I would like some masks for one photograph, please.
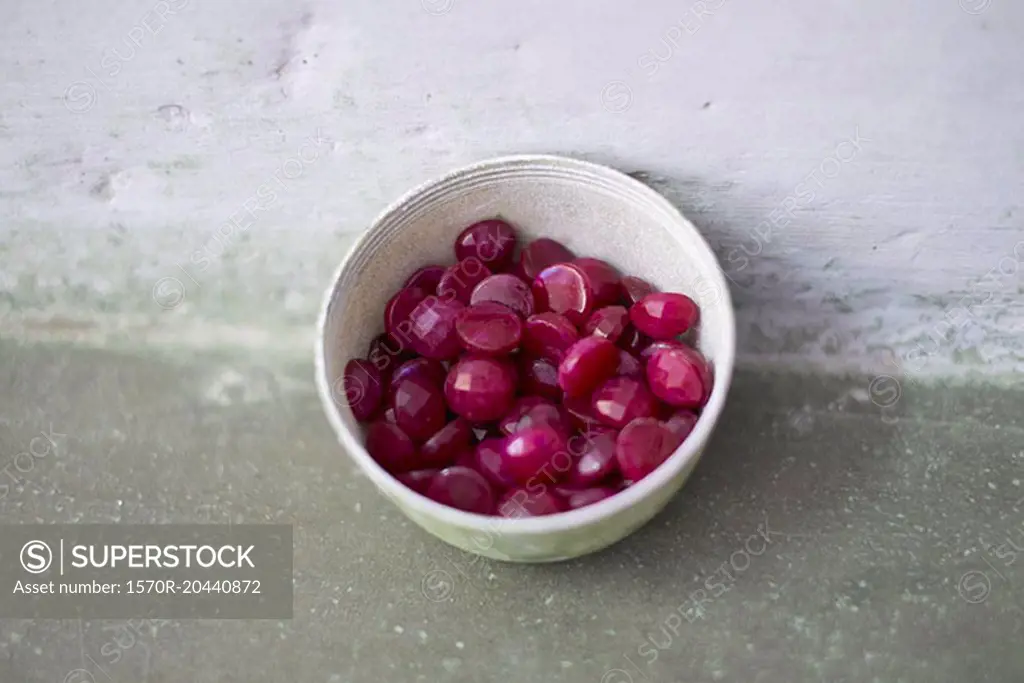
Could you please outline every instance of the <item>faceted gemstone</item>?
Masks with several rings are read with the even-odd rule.
[[[395,294],[386,304],[384,318],[386,332],[402,343],[409,344],[408,333],[408,322],[410,315],[417,306],[433,293],[420,287],[405,287]]]
[[[537,396],[526,396],[517,399],[509,411],[502,417],[498,423],[498,427],[501,432],[506,435],[514,433],[517,429],[519,422],[530,410],[539,405],[551,405],[549,401]]]
[[[572,432],[569,417],[562,409],[547,401],[536,397],[525,397],[518,400],[511,410],[499,421],[499,428],[503,434],[511,435],[528,428],[541,425],[549,425],[560,431],[566,437]]]
[[[438,296],[445,301],[450,301],[454,300],[466,305],[470,303],[471,293],[478,284],[493,273],[480,261],[474,258],[469,258],[459,262],[447,269],[442,277],[437,289]]]
[[[441,388],[446,378],[447,372],[439,360],[419,357],[402,363],[395,371],[391,379],[392,394],[398,382],[409,377],[414,377],[430,385]]]
[[[529,396],[539,396],[554,401],[559,401],[562,396],[562,391],[558,383],[558,370],[556,365],[544,358],[534,358],[522,353],[519,362],[519,381],[522,393]]]
[[[646,364],[655,353],[662,349],[675,349],[684,348],[687,346],[680,342],[672,340],[667,341],[655,341],[644,348],[640,353],[640,358],[642,362]]]
[[[664,421],[664,425],[682,440],[686,439],[692,431],[698,420],[698,415],[690,410],[680,410]]]
[[[617,471],[618,467],[616,456],[616,443],[618,432],[612,432],[593,433],[587,436],[584,442],[583,452],[575,461],[569,475],[568,481],[569,485],[578,488],[585,488],[593,486],[607,479]]]
[[[579,339],[579,335],[573,323],[563,315],[551,312],[545,312],[530,316],[525,322],[523,337],[523,346],[526,351],[535,356],[543,357],[558,363],[562,360],[566,351]]]
[[[440,468],[452,464],[460,453],[469,449],[473,436],[470,424],[461,418],[457,418],[440,429],[421,446],[419,459],[422,467],[431,467]]]
[[[366,448],[371,457],[388,472],[397,473],[408,471],[418,466],[415,445],[408,435],[398,426],[385,421],[377,421],[370,425],[367,431]]]
[[[396,479],[409,488],[418,493],[425,495],[428,488],[433,478],[439,471],[435,469],[424,469],[422,470],[414,470],[396,475]]]
[[[699,310],[695,302],[687,296],[679,293],[655,293],[647,295],[630,309],[630,318],[635,327],[645,334],[656,340],[666,340],[674,338],[686,332],[698,322]]]
[[[511,365],[492,358],[466,354],[449,371],[445,384],[445,396],[452,411],[473,422],[486,422],[498,419],[508,412],[513,402],[516,385],[516,378]]]
[[[475,223],[463,230],[456,239],[454,245],[455,256],[458,261],[475,258],[482,262],[493,272],[504,272],[512,266],[516,241],[516,230],[505,221],[498,219],[490,219]]]
[[[484,302],[472,305],[460,311],[456,319],[456,331],[463,347],[468,350],[486,355],[506,355],[518,347],[521,339],[523,326],[519,317],[512,311],[503,305],[491,302]]]
[[[341,387],[343,394],[336,389],[334,398],[337,403],[347,405],[358,421],[366,421],[374,415],[380,406],[384,391],[383,380],[379,370],[370,362],[360,359],[353,359],[348,362],[344,369]]]
[[[408,280],[404,286],[406,288],[417,287],[428,292],[428,294],[436,294],[438,286],[446,270],[445,266],[435,265],[428,265],[417,270]]]
[[[631,482],[638,481],[652,472],[671,456],[680,443],[679,437],[655,418],[638,418],[627,425],[619,434],[616,445],[616,458],[623,478]]]
[[[642,279],[632,276],[623,276],[620,281],[623,304],[627,307],[631,307],[646,296],[657,291],[654,286]]]
[[[590,285],[590,280],[581,267],[575,264],[559,263],[542,270],[533,281],[532,288],[536,310],[543,312],[549,311],[564,315],[575,326],[581,326],[595,307],[596,299]]]
[[[481,474],[467,467],[454,466],[443,469],[435,475],[427,489],[426,495],[436,502],[469,512],[485,515],[492,514],[495,502],[493,493],[489,484]]]
[[[409,377],[399,381],[395,386],[393,404],[397,425],[415,441],[422,442],[429,438],[445,425],[447,412],[442,391],[436,386],[416,377]]]
[[[710,372],[704,359],[698,352],[687,347],[660,349],[653,354],[647,362],[646,375],[651,390],[658,398],[672,406],[684,408],[698,408],[704,405],[710,392]]]
[[[634,356],[639,354],[651,344],[652,340],[638,330],[631,324],[624,330],[618,341],[618,346]]]
[[[505,438],[490,438],[484,440],[476,446],[473,455],[473,468],[482,473],[489,482],[499,489],[506,489],[516,485],[516,479],[509,473],[505,456]]]
[[[409,319],[411,326],[410,342],[414,350],[422,356],[435,359],[448,359],[456,357],[462,349],[455,323],[459,313],[465,308],[459,301],[447,301],[432,296],[420,303],[412,312]]]
[[[619,376],[624,376],[636,378],[645,378],[643,365],[632,355],[624,350],[619,350],[619,363],[615,374]]]
[[[618,341],[629,325],[629,311],[623,306],[608,306],[594,311],[588,319],[583,328],[584,335],[591,335],[603,337],[614,343]]]
[[[587,277],[589,286],[594,296],[594,307],[599,307],[617,304],[621,298],[620,275],[615,268],[603,260],[592,258],[577,258],[572,263],[582,269]]]
[[[568,458],[565,434],[550,424],[539,424],[519,431],[507,438],[505,445],[505,458],[508,473],[519,483],[526,484],[537,478],[557,477],[558,471],[558,460]]]
[[[470,300],[472,304],[489,301],[501,304],[509,308],[524,319],[532,315],[534,311],[534,298],[529,284],[514,275],[505,273],[488,276],[473,289]]]
[[[617,368],[619,360],[618,348],[612,343],[604,338],[591,336],[581,339],[570,348],[559,366],[559,384],[568,396],[579,396],[590,392],[605,379],[614,374]]]
[[[607,380],[592,393],[592,411],[603,422],[616,429],[621,429],[636,418],[645,417],[656,417],[658,413],[658,405],[654,396],[642,381],[627,377],[618,376]]]
[[[498,515],[507,518],[516,519],[549,515],[558,513],[566,510],[565,502],[553,493],[546,487],[534,487],[533,493],[524,488],[511,489],[504,494],[499,501],[497,508]]]
[[[568,509],[573,510],[593,504],[610,497],[619,492],[616,488],[608,487],[596,487],[573,492],[565,498]]]
[[[540,238],[526,245],[521,252],[516,270],[518,275],[528,282],[532,282],[542,270],[552,265],[570,261],[574,258],[574,254],[562,244],[554,240],[546,238]]]

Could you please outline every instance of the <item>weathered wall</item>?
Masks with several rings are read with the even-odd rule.
[[[241,345],[304,354],[321,290],[349,242],[386,203],[417,182],[464,162],[504,153],[555,151],[612,163],[666,192],[707,232],[735,283],[743,361],[777,362],[882,368],[890,353],[913,355],[906,371],[919,375],[978,371],[994,377],[1024,364],[1022,288],[1024,157],[1024,5],[1006,0],[818,0],[669,2],[434,0],[199,2],[195,0],[97,0],[91,3],[12,1],[0,5],[0,40],[3,50],[0,192],[4,334],[179,345]],[[233,215],[240,224],[218,243],[214,235]]]

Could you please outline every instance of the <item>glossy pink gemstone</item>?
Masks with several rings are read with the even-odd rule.
[[[617,376],[607,380],[592,393],[592,411],[603,423],[620,430],[636,418],[658,416],[658,405],[655,397],[642,381],[627,377]]]
[[[385,421],[377,421],[370,425],[367,431],[366,448],[371,457],[388,472],[397,473],[408,471],[418,466],[416,448],[411,438],[398,426]]]
[[[469,304],[472,292],[477,285],[493,273],[479,260],[474,258],[470,258],[461,261],[447,269],[438,286],[437,293],[440,298],[445,301],[457,301],[465,305]]]
[[[526,351],[534,356],[543,357],[558,363],[563,359],[566,351],[580,338],[575,326],[563,315],[551,312],[545,312],[530,316],[525,322],[523,337],[523,346]]]
[[[687,296],[679,293],[654,293],[646,296],[630,309],[630,318],[635,327],[645,334],[656,340],[665,340],[672,339],[686,332],[698,322],[699,310],[695,302]]]
[[[445,386],[445,396],[452,411],[475,423],[497,420],[507,413],[513,403],[516,385],[516,378],[512,365],[493,358],[474,355],[464,355],[449,371]]]
[[[397,474],[396,478],[407,487],[418,493],[425,495],[428,488],[433,478],[439,471],[435,469],[426,469],[422,470],[415,470],[403,473]]]
[[[518,400],[511,410],[499,421],[499,428],[503,434],[511,435],[534,426],[549,425],[555,428],[567,437],[572,431],[569,416],[559,407],[543,399],[533,396],[528,396]]]
[[[648,295],[656,292],[657,290],[654,286],[642,279],[632,276],[625,276],[621,278],[620,284],[622,292],[622,300],[627,309]]]
[[[606,480],[617,472],[618,468],[616,457],[616,444],[618,432],[612,431],[590,434],[584,438],[582,452],[574,462],[568,478],[568,485],[578,488],[588,488]]]
[[[624,350],[619,350],[619,362],[615,375],[637,378],[645,378],[644,368],[640,361],[632,355]]]
[[[415,441],[422,442],[429,438],[445,425],[447,413],[443,394],[439,387],[414,377],[408,377],[396,383],[392,400],[397,425]]]
[[[504,305],[524,319],[534,314],[534,300],[530,285],[514,275],[505,273],[500,273],[483,279],[473,290],[469,301],[473,304],[484,302],[493,302]]]
[[[686,347],[686,345],[678,341],[671,340],[667,341],[656,341],[651,343],[642,350],[639,355],[642,362],[646,364],[654,354],[656,352],[662,349],[677,349]]]
[[[498,515],[506,518],[515,519],[544,516],[566,511],[566,503],[546,487],[534,487],[530,490],[523,488],[511,489],[504,494],[499,501],[497,508]]]
[[[569,416],[573,426],[577,429],[586,432],[592,431],[595,426],[599,424],[599,421],[592,411],[590,396],[589,394],[585,394],[578,396],[565,396],[562,404]]]
[[[546,238],[541,238],[531,242],[524,247],[520,255],[516,270],[518,275],[528,282],[532,282],[542,270],[552,265],[573,260],[574,254],[562,244],[554,240]]]
[[[522,353],[519,362],[519,381],[522,394],[530,396],[539,396],[554,401],[560,401],[563,393],[558,383],[558,370],[556,365],[545,358],[534,358]]]
[[[435,475],[427,489],[426,495],[436,502],[469,512],[485,515],[493,513],[495,503],[493,491],[483,475],[467,467],[453,466],[442,470]]]
[[[412,288],[417,287],[431,294],[436,294],[438,286],[447,268],[439,265],[428,265],[417,270],[405,283],[404,288]]]
[[[679,437],[663,425],[659,420],[652,418],[639,418],[628,424],[619,434],[616,445],[616,459],[624,479],[635,483],[652,472],[671,456],[680,443]]]
[[[584,335],[591,335],[603,337],[614,343],[620,339],[630,323],[628,310],[622,306],[608,306],[594,311],[585,324],[583,330]]]
[[[420,287],[407,287],[400,290],[389,300],[385,307],[384,320],[386,332],[406,347],[410,346],[409,331],[409,318],[415,308],[432,293]]]
[[[541,312],[549,311],[564,315],[575,326],[581,326],[595,307],[596,300],[590,286],[590,281],[581,267],[574,264],[561,263],[549,267],[540,272],[533,281],[532,288],[536,311]]]
[[[651,390],[658,398],[672,406],[684,408],[699,408],[705,404],[711,389],[709,368],[704,358],[696,351],[687,347],[661,349],[655,352],[647,362],[646,375]]]
[[[621,277],[618,271],[608,263],[602,260],[593,258],[576,258],[573,263],[582,269],[588,279],[591,291],[593,292],[595,308],[617,304],[621,297],[620,281]]]
[[[501,219],[491,219],[475,223],[462,231],[455,241],[454,246],[456,260],[461,261],[471,258],[476,258],[484,264],[493,272],[504,272],[512,266],[517,237],[515,230],[511,225]]]
[[[511,434],[515,432],[521,419],[532,409],[540,405],[552,405],[549,401],[537,396],[526,396],[518,398],[508,412],[502,417],[498,423],[498,427],[501,433],[505,435]]]
[[[412,312],[409,319],[411,325],[409,339],[413,349],[422,356],[440,360],[454,358],[461,352],[462,346],[456,330],[456,319],[465,306],[457,301],[447,301],[431,296],[420,303]]]
[[[526,484],[536,481],[554,480],[567,473],[571,467],[571,457],[567,451],[567,439],[563,432],[551,425],[539,424],[519,431],[505,439],[505,460],[508,473],[519,483]]]
[[[588,393],[604,380],[615,373],[619,362],[619,350],[614,344],[603,338],[594,336],[581,339],[570,348],[559,366],[559,384],[568,396],[580,396]]]
[[[429,385],[442,388],[447,375],[447,372],[441,362],[433,359],[419,357],[402,363],[395,371],[391,379],[391,389],[392,395],[398,382],[409,377],[413,377]]]
[[[697,414],[688,410],[680,410],[664,421],[664,425],[682,440],[686,439],[692,431],[699,419]]]
[[[611,487],[596,487],[573,492],[565,498],[568,509],[573,510],[596,503],[611,497],[618,493],[618,489]]]
[[[629,353],[635,356],[643,352],[652,342],[650,338],[640,332],[631,323],[625,330],[618,340],[618,346]]]
[[[506,489],[516,485],[516,479],[509,473],[505,455],[505,438],[490,438],[482,441],[477,445],[473,453],[473,468],[482,473],[491,484],[500,489]]]
[[[355,359],[348,361],[344,369],[341,386],[335,386],[334,397],[336,403],[348,406],[358,421],[367,421],[376,413],[381,404],[384,393],[383,379],[379,370],[371,362],[361,359]]]
[[[511,310],[501,304],[490,302],[484,302],[472,305],[460,311],[456,319],[456,331],[463,347],[469,351],[489,355],[505,355],[519,347],[523,328],[522,320]]]
[[[457,418],[440,429],[421,446],[419,459],[422,467],[441,468],[454,463],[456,458],[463,452],[470,449],[473,433],[470,425],[465,419]]]

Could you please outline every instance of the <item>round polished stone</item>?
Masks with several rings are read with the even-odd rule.
[[[485,515],[493,514],[495,502],[493,491],[483,475],[470,468],[459,466],[452,466],[442,470],[435,475],[427,488],[426,495],[436,502],[465,511]]]
[[[619,434],[616,444],[616,458],[621,472],[625,480],[635,483],[649,474],[669,458],[681,442],[678,436],[662,424],[659,420],[652,418],[639,418],[626,425]]]
[[[596,300],[590,286],[590,281],[580,265],[561,263],[549,267],[540,272],[534,280],[532,286],[536,310],[540,312],[552,312],[564,315],[575,326],[581,326],[590,315],[596,304]]]
[[[455,256],[459,262],[474,257],[484,264],[493,272],[497,273],[506,271],[512,266],[517,238],[515,229],[505,221],[498,219],[490,219],[475,223],[463,230],[456,239],[454,245]]]
[[[676,412],[664,421],[665,426],[674,433],[682,440],[686,439],[692,431],[699,419],[697,414],[689,410],[684,409]]]
[[[437,297],[432,296],[419,303],[411,313],[409,319],[411,325],[410,342],[414,350],[424,357],[441,360],[455,358],[463,348],[456,330],[456,321],[459,314],[464,308],[463,304],[457,301],[446,301]]]
[[[630,324],[628,310],[622,306],[606,306],[606,307],[595,310],[588,319],[583,328],[584,335],[591,335],[603,337],[614,343],[618,341]]]
[[[536,397],[529,396],[518,399],[513,408],[497,423],[502,434],[510,435],[531,427],[541,425],[549,425],[557,429],[566,437],[571,433],[572,429],[569,416],[563,409],[546,400]]]
[[[579,340],[568,350],[559,366],[559,384],[568,396],[580,396],[588,393],[604,380],[615,373],[619,362],[619,349],[605,338],[591,336]]]
[[[524,247],[515,270],[517,275],[528,282],[532,282],[542,270],[552,265],[573,260],[574,254],[566,247],[553,239],[541,238],[531,242]]]
[[[503,490],[516,485],[516,480],[508,470],[507,462],[505,456],[505,438],[488,438],[480,442],[473,451],[473,468],[483,474],[493,486]]]
[[[499,419],[511,408],[514,398],[516,386],[515,373],[511,365],[493,358],[469,354],[459,359],[449,371],[444,390],[448,405],[455,413],[475,423],[486,422]]]
[[[473,437],[472,428],[466,420],[457,418],[443,427],[434,434],[421,446],[419,458],[422,467],[441,468],[454,463],[457,456],[470,448]]]
[[[551,312],[545,312],[530,316],[526,321],[523,334],[523,349],[534,356],[546,358],[556,363],[560,363],[568,349],[580,338],[575,325],[563,315]]]
[[[704,358],[696,351],[687,347],[660,349],[650,356],[646,366],[646,377],[651,390],[659,399],[670,405],[680,408],[700,408],[705,404],[710,393],[710,371]]]
[[[606,480],[617,472],[618,468],[616,457],[616,444],[618,432],[612,431],[589,434],[584,438],[582,452],[574,462],[568,478],[568,485],[578,488],[588,488]]]
[[[339,392],[336,387],[334,393],[335,402],[348,406],[357,420],[364,422],[374,416],[380,406],[384,393],[383,379],[379,370],[370,361],[359,359],[353,359],[346,363]]]
[[[628,377],[618,376],[607,380],[592,393],[592,412],[602,422],[616,429],[621,429],[634,419],[642,417],[656,417],[658,413],[658,404],[654,396],[643,381]]]
[[[635,327],[648,336],[656,340],[667,340],[672,339],[686,332],[698,322],[699,309],[694,301],[684,294],[674,293],[654,293],[646,296],[630,308],[630,318]]]
[[[421,287],[416,286],[412,287],[405,287],[397,292],[385,305],[384,320],[386,332],[400,342],[407,343],[408,329],[407,321],[415,308],[429,296],[434,293]]]
[[[470,300],[471,304],[486,302],[492,302],[500,304],[509,308],[522,318],[527,318],[534,313],[534,300],[530,285],[514,275],[505,273],[500,273],[488,277],[480,282],[473,290]]]
[[[456,319],[456,331],[463,347],[468,351],[494,356],[505,355],[518,348],[522,337],[523,325],[518,315],[504,305],[491,302],[481,302],[470,306],[460,311]]]
[[[447,412],[443,392],[436,386],[416,377],[408,377],[395,384],[392,401],[397,425],[415,441],[422,442],[429,438],[445,425]]]
[[[507,470],[512,477],[521,484],[526,484],[545,478],[556,478],[561,474],[556,466],[556,461],[562,456],[568,457],[567,448],[567,439],[564,433],[556,427],[549,424],[538,424],[528,428],[522,429],[507,438],[505,444],[505,457]]]
[[[447,372],[441,362],[433,359],[420,357],[403,362],[395,371],[390,382],[392,395],[398,382],[409,377],[414,377],[430,385],[442,388]]]
[[[366,450],[379,465],[390,473],[401,473],[418,467],[418,461],[416,447],[412,440],[401,428],[394,424],[381,420],[371,424],[367,429],[366,444]]]
[[[433,478],[440,470],[435,469],[422,469],[401,473],[396,475],[396,479],[409,488],[418,493],[425,495],[428,488]]]

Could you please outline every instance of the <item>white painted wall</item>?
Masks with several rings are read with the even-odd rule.
[[[979,371],[994,376],[1024,365],[1020,262],[1024,257],[1024,4],[1010,0],[782,0],[770,3],[735,0],[616,2],[609,0],[310,0],[306,2],[165,0],[8,1],[0,5],[0,43],[3,47],[0,192],[4,334],[178,346],[238,343],[307,355],[308,328],[330,273],[350,241],[384,205],[407,188],[455,165],[507,152],[558,152],[612,163],[643,178],[675,200],[707,234],[736,283],[742,358],[749,362],[819,363],[832,369],[881,367],[890,353],[913,355],[913,375]],[[269,209],[219,247],[214,233],[252,197]],[[942,317],[961,302],[973,306],[943,328]],[[927,340],[936,327],[956,330],[942,343]]]

